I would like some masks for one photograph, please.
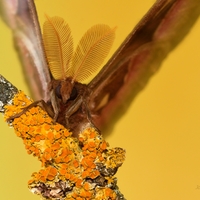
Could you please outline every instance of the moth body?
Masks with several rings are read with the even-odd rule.
[[[88,111],[87,109],[87,104],[88,88],[86,84],[78,83],[80,82],[75,82],[71,85],[70,78],[63,81],[53,81],[53,89],[55,92],[56,97],[56,101],[54,102],[50,102],[51,105],[54,106],[53,103],[56,103],[58,106],[58,114],[56,117],[56,121],[68,128],[74,131],[78,126],[74,122],[72,123],[70,118],[74,115],[76,116],[78,113],[79,117],[76,118],[80,120],[74,120],[78,123],[80,121],[81,123],[81,119],[85,118],[87,121],[89,109]],[[89,119],[88,118],[88,123],[90,122],[91,123]],[[74,132],[78,132],[80,131],[76,131]]]

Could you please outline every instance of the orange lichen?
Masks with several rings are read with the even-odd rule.
[[[15,130],[17,136],[22,138],[23,142],[28,153],[38,158],[42,164],[42,169],[38,172],[32,173],[32,179],[27,183],[32,192],[41,196],[45,199],[50,199],[73,200],[77,199],[82,200],[99,199],[111,199],[115,200],[119,196],[120,192],[116,193],[116,180],[113,176],[116,172],[118,167],[122,165],[125,157],[125,151],[120,148],[108,149],[108,144],[98,132],[93,128],[88,128],[82,132],[80,134],[78,139],[71,136],[71,133],[63,126],[54,122],[42,108],[38,106],[25,110],[27,111],[15,118],[11,123]],[[25,96],[23,92],[19,92],[15,97],[12,104],[6,106],[5,120],[14,115],[23,111],[23,109],[33,102]]]

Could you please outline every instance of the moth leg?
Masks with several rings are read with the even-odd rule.
[[[87,120],[93,124],[92,121],[92,119],[89,108],[88,107],[86,101],[83,101],[82,111],[86,113],[87,119]]]
[[[30,109],[36,106],[39,106],[43,109],[48,113],[51,118],[52,116],[53,118],[54,114],[52,110],[46,103],[44,100],[39,100],[37,101],[36,101],[32,103],[28,106],[24,108],[23,109],[22,111],[12,116],[7,119],[7,122],[14,120],[14,119],[19,117],[23,114],[25,113]]]
[[[80,107],[83,101],[83,100],[82,96],[77,96],[77,97],[72,106],[70,106],[70,108],[66,111],[65,116],[66,127],[69,127],[69,120],[70,116],[74,114]]]
[[[101,132],[95,125],[92,120],[92,118],[90,110],[88,107],[88,105],[86,101],[83,101],[83,109],[85,109],[87,118],[87,119],[90,123],[92,127],[93,125],[93,129],[94,128],[100,133]]]
[[[56,122],[58,118],[60,108],[59,107],[56,95],[54,90],[53,89],[50,93],[52,107],[53,107],[54,114],[52,118],[53,118],[54,122]]]

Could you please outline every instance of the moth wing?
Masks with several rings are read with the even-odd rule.
[[[13,33],[14,42],[23,66],[23,68],[34,97],[36,100],[43,99],[46,101],[49,99],[48,85],[51,79],[44,52],[40,28],[34,3],[32,0],[0,0],[1,15],[4,20],[11,29]]]
[[[100,129],[105,128],[112,127],[113,122],[117,120],[128,108],[131,102],[140,91],[145,87],[152,76],[159,68],[164,59],[184,37],[197,19],[200,13],[200,6],[198,0],[160,0],[162,1],[157,1],[128,36],[116,52],[99,73],[89,84],[88,86],[91,92],[88,98],[89,104],[88,106],[92,116],[94,124]]]

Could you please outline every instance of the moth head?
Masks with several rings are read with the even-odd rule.
[[[54,88],[56,96],[60,99],[62,99],[62,102],[65,103],[69,100],[74,100],[77,96],[78,93],[76,87],[74,87],[74,84],[70,81],[72,80],[68,78],[68,79],[61,81],[60,81],[58,85]]]

